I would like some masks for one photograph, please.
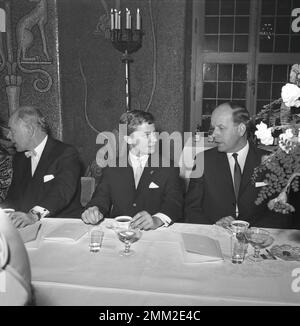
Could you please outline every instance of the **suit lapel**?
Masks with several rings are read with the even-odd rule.
[[[53,141],[48,135],[48,138],[45,147],[43,151],[40,159],[37,166],[34,174],[32,178],[35,182],[39,180],[44,176],[46,171],[45,170],[49,165],[49,161],[51,158],[51,154],[54,144],[53,145]]]
[[[242,178],[239,193],[240,196],[244,190],[245,190],[247,186],[251,181],[253,172],[255,167],[259,165],[259,158],[253,147],[249,144],[249,149],[244,168],[242,176]]]
[[[219,180],[219,184],[222,185],[221,189],[219,190],[224,191],[224,190],[223,186],[226,185],[226,187],[230,187],[232,193],[233,192],[234,194],[234,188],[229,162],[227,156],[227,154],[222,152],[217,152],[217,159],[215,162],[216,178],[220,179]]]
[[[140,193],[145,190],[148,189],[150,182],[153,177],[153,176],[155,169],[151,167],[151,156],[149,156],[146,166],[145,166],[136,191],[138,193]],[[132,168],[131,170],[133,170]]]

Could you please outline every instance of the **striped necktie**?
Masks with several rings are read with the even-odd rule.
[[[242,175],[241,169],[237,159],[238,154],[237,153],[233,153],[232,155],[235,161],[234,170],[234,188],[235,192],[236,200],[238,200],[238,195],[241,181]]]

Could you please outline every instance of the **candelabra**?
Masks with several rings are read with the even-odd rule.
[[[130,88],[129,67],[133,60],[130,54],[131,54],[137,51],[141,48],[142,44],[143,31],[141,29],[141,18],[139,9],[137,9],[136,20],[136,28],[132,30],[132,18],[129,10],[126,7],[126,21],[125,28],[122,28],[121,21],[121,11],[111,9],[111,25],[110,36],[112,44],[117,50],[123,53],[121,59],[122,63],[125,63],[125,85],[126,107],[126,111],[130,111]]]

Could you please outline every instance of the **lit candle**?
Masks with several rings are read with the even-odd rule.
[[[110,14],[111,18],[111,30],[115,29],[114,28],[114,11],[115,10],[111,9],[111,16]]]
[[[141,20],[140,11],[138,7],[137,11],[137,15],[136,19],[137,17],[136,24],[136,29],[139,30],[141,29]]]
[[[129,16],[128,14],[129,22],[129,28],[130,30],[132,25],[131,22],[131,18],[132,20],[130,9],[129,12]]]
[[[121,11],[119,11],[118,16],[118,28],[120,31],[121,27]]]
[[[126,10],[126,29],[127,29],[131,28],[129,26],[129,11],[127,7]]]
[[[114,29],[118,29],[118,13],[116,9],[114,9]]]

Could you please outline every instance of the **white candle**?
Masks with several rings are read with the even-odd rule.
[[[129,29],[130,28],[129,25],[130,24],[129,19],[129,11],[127,7],[126,10],[126,29]]]
[[[129,25],[129,29],[131,29],[132,23],[131,24],[132,20],[131,22],[132,17],[131,16],[130,9],[129,11],[129,15],[128,16],[129,20],[129,24],[127,25]]]
[[[136,29],[139,30],[141,29],[141,20],[140,11],[138,7],[137,11],[137,15],[136,19],[137,17],[136,24]]]
[[[115,29],[114,28],[114,11],[115,10],[111,9],[111,16],[110,14],[111,18],[111,30]]]
[[[118,27],[118,13],[116,9],[114,9],[114,29],[117,29]]]
[[[119,11],[118,16],[118,28],[120,31],[121,27],[121,11]]]

